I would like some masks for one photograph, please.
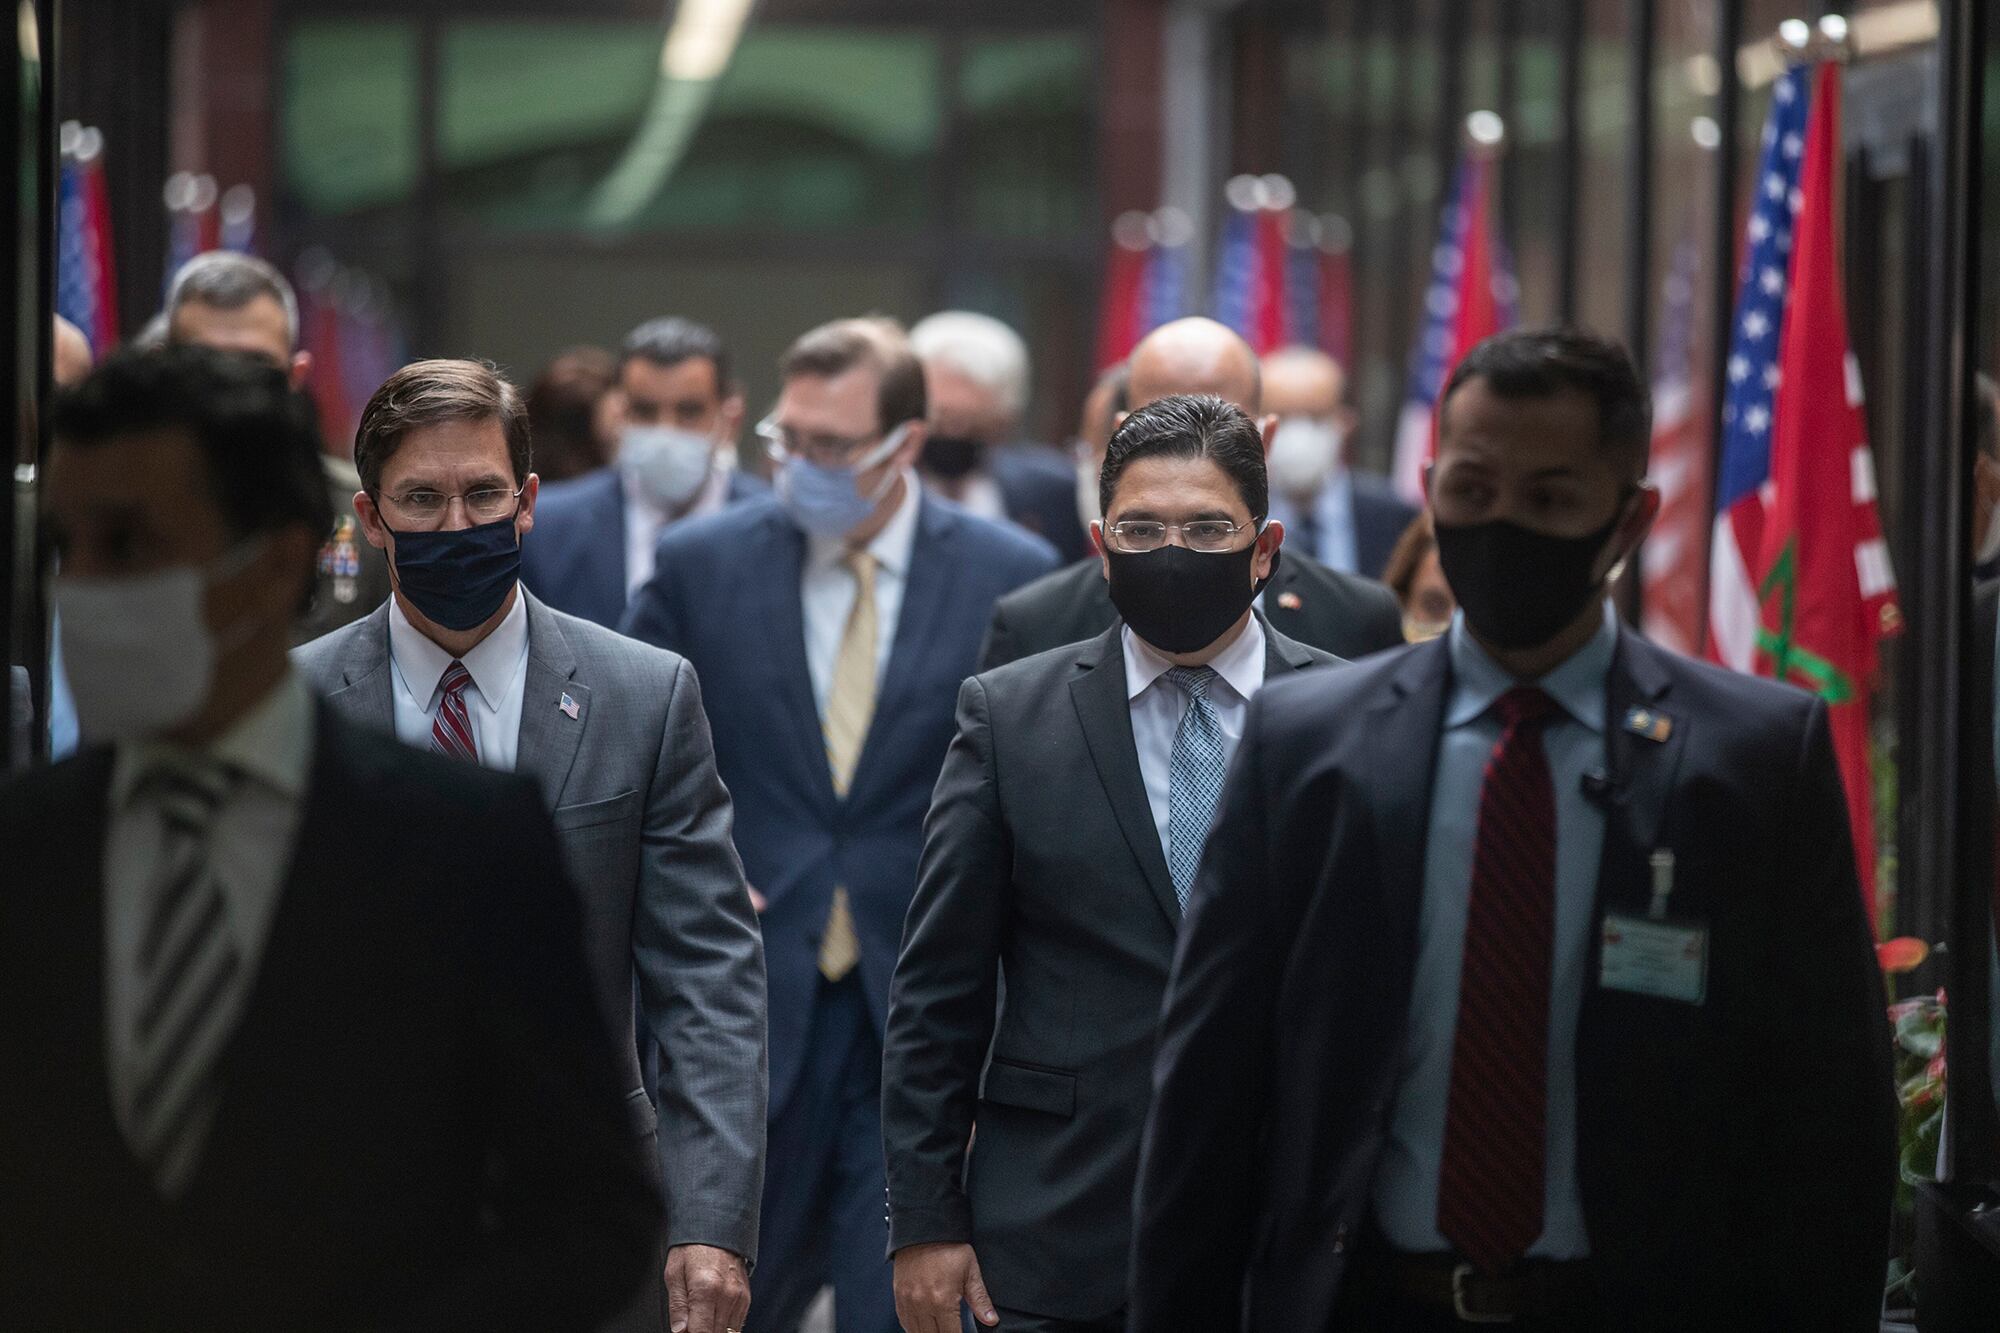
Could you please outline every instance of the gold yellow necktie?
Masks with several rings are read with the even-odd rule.
[[[856,580],[856,596],[840,643],[823,719],[823,735],[834,788],[841,798],[847,796],[875,708],[878,634],[875,577],[878,562],[867,551],[852,551],[844,560]],[[851,972],[859,961],[860,951],[848,893],[844,886],[837,886],[820,945],[819,968],[828,981],[839,981]]]

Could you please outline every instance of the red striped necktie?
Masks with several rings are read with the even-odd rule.
[[[433,752],[478,763],[478,749],[465,701],[465,690],[473,680],[461,661],[453,660],[441,678],[442,694],[433,724],[431,736],[431,748]]]
[[[1517,686],[1495,703],[1503,731],[1485,767],[1478,816],[1439,1186],[1438,1229],[1460,1254],[1486,1272],[1499,1272],[1524,1254],[1544,1228],[1548,1034],[1556,872],[1555,803],[1552,778],[1542,742],[1544,730],[1560,715],[1556,704],[1539,689]]]

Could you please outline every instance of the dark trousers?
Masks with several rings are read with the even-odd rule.
[[[1124,1333],[1126,1317],[1123,1311],[1091,1320],[1067,1320],[1025,1313],[1000,1307],[997,1311],[1000,1317],[997,1333]],[[974,1330],[982,1330],[986,1327],[968,1319],[967,1326]]]
[[[802,1075],[784,1107],[776,1109],[769,1123],[758,1264],[752,1279],[752,1306],[745,1333],[793,1333],[820,1289],[830,1281],[834,1289],[837,1333],[898,1333],[886,1247],[885,1178],[880,1119],[880,1043],[857,973],[837,983],[821,982]]]
[[[1342,1276],[1330,1326],[1333,1333],[1467,1333],[1482,1329],[1503,1329],[1510,1333],[1597,1333],[1607,1326],[1590,1295],[1578,1291],[1546,1308],[1527,1311],[1508,1324],[1477,1324],[1460,1320],[1451,1308],[1423,1303],[1409,1296],[1397,1285],[1392,1268],[1392,1254],[1385,1240],[1371,1227],[1365,1229]]]

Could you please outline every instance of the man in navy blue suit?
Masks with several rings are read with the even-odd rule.
[[[882,1026],[903,923],[914,888],[925,813],[954,729],[954,705],[998,596],[1054,568],[1055,552],[1038,538],[921,493],[913,467],[926,439],[924,374],[900,328],[882,319],[844,319],[805,333],[780,361],[783,389],[774,415],[758,429],[780,462],[775,495],[671,528],[661,541],[654,576],[634,597],[623,631],[684,655],[702,675],[719,769],[736,803],[736,841],[752,886],[761,894],[769,986],[770,1126],[758,1267],[753,1277],[753,1328],[789,1333],[823,1284],[832,1281],[840,1333],[892,1333],[896,1326],[887,1259],[879,1101]]]
[[[1263,408],[1278,419],[1268,457],[1272,516],[1284,524],[1290,541],[1328,568],[1379,580],[1397,543],[1419,510],[1401,498],[1387,481],[1351,468],[1355,414],[1345,397],[1345,372],[1336,360],[1316,348],[1293,346],[1278,350],[1263,360]]]
[[[1440,1330],[1507,1322],[1525,1330],[1873,1330],[1878,1326],[1896,1157],[1896,1108],[1883,1001],[1823,699],[1673,655],[1620,626],[1605,590],[1660,506],[1643,476],[1650,430],[1646,393],[1622,348],[1569,332],[1502,334],[1472,350],[1445,387],[1428,490],[1442,564],[1462,608],[1447,635],[1254,696],[1184,921],[1165,1006],[1135,1206],[1130,1330]]]
[[[729,465],[743,416],[743,397],[731,374],[728,350],[709,328],[675,316],[651,320],[631,332],[623,346],[618,380],[621,420],[618,455],[613,464],[544,488],[538,501],[536,541],[523,547],[521,577],[532,593],[552,608],[614,629],[625,612],[628,597],[652,575],[658,536],[669,524],[710,513],[764,492],[764,484]]]

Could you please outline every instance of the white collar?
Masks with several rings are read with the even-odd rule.
[[[456,659],[416,628],[408,619],[395,597],[390,598],[389,633],[391,654],[413,699],[423,708],[428,709],[452,660],[460,660],[472,678],[480,700],[489,711],[497,713],[525,659],[528,642],[525,590],[517,583],[512,594],[514,604],[500,623],[462,658]]]
[[[288,799],[299,799],[306,789],[314,743],[314,706],[311,694],[299,676],[288,668],[275,686],[227,730],[199,749],[203,755],[259,781]],[[125,804],[139,779],[156,763],[184,750],[168,743],[151,741],[117,746],[112,792],[114,807]]]
[[[1248,701],[1261,686],[1265,677],[1266,637],[1259,617],[1253,612],[1241,633],[1207,664],[1239,698]],[[1124,654],[1128,700],[1135,699],[1175,665],[1134,633],[1128,624],[1120,629]]]
[[[898,577],[906,575],[912,559],[922,487],[913,469],[905,469],[901,475],[904,491],[897,508],[866,548],[880,569]],[[809,536],[809,560],[815,565],[835,565],[845,558],[848,548],[842,539]]]

